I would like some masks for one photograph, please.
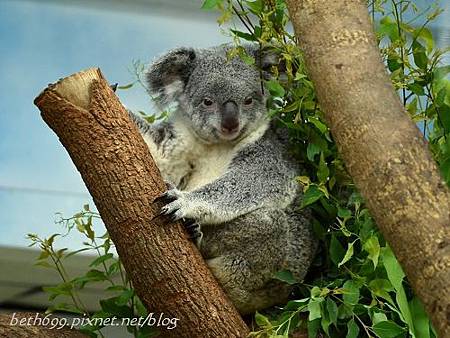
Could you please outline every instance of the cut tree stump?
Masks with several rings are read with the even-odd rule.
[[[136,292],[150,313],[164,313],[165,317],[179,318],[177,326],[174,330],[160,330],[163,337],[203,338],[208,337],[246,337],[249,330],[212,275],[198,251],[188,238],[180,223],[168,224],[155,217],[162,206],[152,202],[165,190],[165,185],[146,145],[125,109],[109,86],[99,69],[89,69],[70,76],[50,85],[34,101],[39,108],[43,119],[57,135],[69,154],[88,188]]]

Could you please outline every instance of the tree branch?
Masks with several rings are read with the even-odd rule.
[[[316,88],[319,101],[347,168],[365,199],[369,208],[381,231],[395,253],[416,293],[422,301],[435,327],[442,337],[450,337],[450,194],[427,147],[419,130],[407,115],[394,89],[382,63],[365,1],[343,0],[329,1],[321,0],[286,0],[300,46],[304,51],[307,68]]]
[[[178,318],[177,329],[162,331],[163,337],[246,337],[248,329],[213,277],[196,248],[188,239],[180,224],[166,224],[159,218],[155,218],[160,206],[152,202],[165,190],[165,185],[145,143],[123,107],[98,69],[89,69],[61,80],[45,89],[35,100],[43,119],[58,136],[75,164],[92,196],[137,293],[149,312],[163,312],[165,317]]]

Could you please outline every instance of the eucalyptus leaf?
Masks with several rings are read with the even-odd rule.
[[[377,334],[378,337],[383,338],[394,338],[401,334],[405,332],[405,329],[396,324],[395,322],[391,321],[383,321],[376,324],[372,327],[373,331]]]
[[[347,333],[346,338],[358,338],[359,332],[360,331],[359,328],[354,319],[351,319],[347,324]]]

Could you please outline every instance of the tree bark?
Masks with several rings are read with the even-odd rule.
[[[249,330],[210,272],[198,251],[187,237],[180,224],[167,224],[155,216],[161,207],[152,202],[165,190],[165,185],[147,147],[134,124],[98,69],[90,69],[61,80],[45,89],[35,100],[44,120],[57,135],[75,164],[92,196],[120,257],[137,293],[149,312],[164,313],[164,317],[179,318],[176,329],[161,331],[163,337],[245,337]]]
[[[286,0],[300,48],[304,51],[307,69],[315,85],[320,105],[349,172],[365,199],[369,208],[381,231],[395,253],[416,293],[422,301],[435,327],[442,337],[450,337],[450,194],[419,130],[407,115],[393,87],[382,62],[367,9],[364,1],[346,0],[327,1],[323,0]]]

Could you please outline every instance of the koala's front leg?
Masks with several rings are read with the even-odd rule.
[[[211,215],[220,212],[213,203],[210,202],[210,198],[200,198],[198,191],[188,192],[182,191],[173,186],[171,186],[168,191],[158,198],[164,201],[167,204],[161,208],[160,214],[168,216],[174,221],[185,219],[189,219],[202,224],[210,223]]]
[[[170,216],[174,220],[186,218],[196,220],[200,225],[207,224],[221,224],[263,207],[284,208],[295,198],[298,186],[294,179],[296,174],[273,152],[272,157],[268,156],[263,157],[259,151],[241,153],[235,158],[226,173],[213,182],[190,192],[181,191],[173,187],[166,192],[163,197],[167,204],[162,208],[161,213]]]

